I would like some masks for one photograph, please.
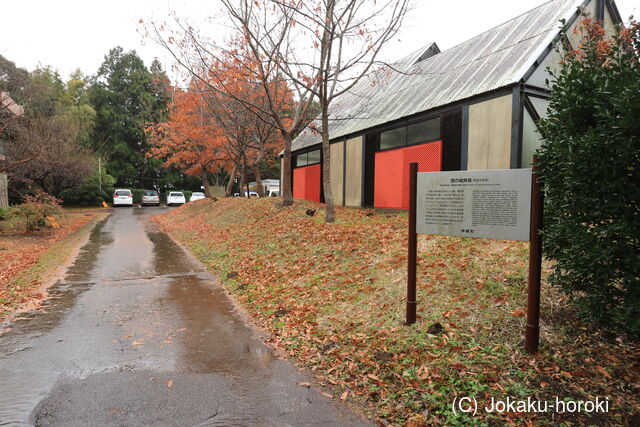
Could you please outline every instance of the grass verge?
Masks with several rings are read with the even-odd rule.
[[[437,236],[420,236],[418,254],[418,324],[403,327],[406,278],[406,214],[337,208],[338,222],[325,225],[320,204],[297,201],[293,207],[282,207],[276,199],[240,199],[204,200],[188,204],[167,214],[155,216],[152,220],[184,244],[222,280],[225,286],[270,334],[270,343],[285,350],[297,363],[313,372],[319,385],[328,387],[332,398],[358,403],[381,423],[399,425],[448,425],[541,424],[625,424],[640,420],[639,345],[582,324],[573,315],[563,295],[547,285],[543,286],[542,348],[534,357],[521,351],[525,324],[528,245],[516,242]],[[516,409],[490,413],[482,409],[494,399],[550,401],[609,399],[609,412],[521,412]],[[455,398],[475,398],[479,406],[476,416],[451,409]],[[305,215],[306,209],[320,209],[314,217]]]
[[[109,213],[63,213],[55,218],[60,227],[56,229],[49,228],[30,233],[14,234],[2,237],[0,244],[0,265],[2,269],[0,276],[0,321],[21,308],[34,306],[47,296],[45,286],[52,281],[52,277],[67,263],[69,258],[82,243],[88,233],[97,221],[105,218]]]

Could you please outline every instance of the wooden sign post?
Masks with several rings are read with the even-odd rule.
[[[542,251],[540,235],[543,214],[542,193],[538,180],[537,167],[526,169],[476,171],[455,171],[418,173],[418,163],[410,163],[409,176],[408,273],[407,283],[406,324],[410,325],[416,322],[416,297],[417,233],[529,241],[530,245],[527,315],[527,324],[525,336],[525,349],[533,353],[538,350],[539,340],[540,287]]]
[[[409,211],[408,234],[408,269],[406,315],[406,324],[410,325],[416,322],[416,278],[417,256],[417,243],[416,222],[417,218],[416,214],[417,198],[417,179],[418,163],[410,163],[409,176]]]

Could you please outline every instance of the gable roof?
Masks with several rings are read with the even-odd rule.
[[[561,19],[569,20],[579,6],[589,2],[584,0],[551,0],[537,7],[449,49],[416,63],[422,53],[435,44],[430,44],[400,60],[387,69],[379,70],[361,81],[349,92],[336,99],[330,106],[330,138],[334,139],[352,134],[408,116],[469,98],[520,82],[525,74],[559,33]],[[296,150],[322,142],[320,136],[307,128],[294,140],[292,149]],[[320,124],[317,118],[314,127],[319,128]]]
[[[18,116],[23,115],[24,111],[23,107],[18,104],[5,92],[0,91],[0,113],[5,109],[9,112],[13,114],[14,116]]]

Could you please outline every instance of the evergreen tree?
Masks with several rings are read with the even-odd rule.
[[[160,162],[145,157],[149,147],[144,128],[150,123],[157,123],[166,117],[168,100],[167,79],[158,61],[154,61],[153,72],[148,69],[135,51],[124,52],[121,47],[116,47],[108,53],[96,76],[88,95],[97,115],[92,139],[96,150],[107,158],[107,171],[116,178],[118,186],[152,188],[162,174]]]

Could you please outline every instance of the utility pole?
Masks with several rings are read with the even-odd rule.
[[[100,191],[102,189],[101,176],[101,158],[99,155],[98,162],[98,171],[99,187]]]

